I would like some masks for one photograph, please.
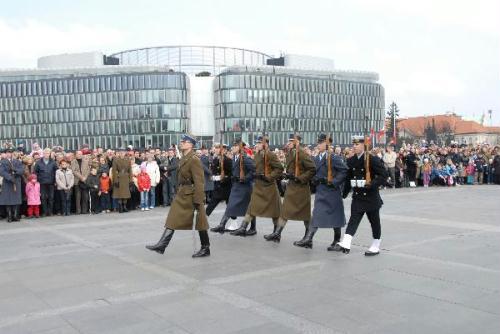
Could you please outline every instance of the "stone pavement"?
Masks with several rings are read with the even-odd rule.
[[[368,259],[362,255],[371,242],[369,223],[364,219],[349,255],[325,251],[333,236],[332,230],[319,230],[312,251],[295,247],[291,243],[303,236],[302,222],[289,222],[280,244],[266,242],[262,235],[272,230],[270,219],[258,219],[258,236],[245,238],[211,234],[212,257],[192,260],[192,234],[188,231],[178,231],[164,256],[143,249],[146,243],[156,242],[160,235],[167,209],[159,208],[149,212],[135,212],[127,214],[106,214],[33,220],[10,224],[0,221],[0,333],[312,333],[500,333],[500,188],[496,186],[387,190],[382,193],[385,204],[382,210],[382,254]],[[210,219],[212,226],[218,223],[224,208],[220,206]],[[346,213],[351,201],[345,200]]]

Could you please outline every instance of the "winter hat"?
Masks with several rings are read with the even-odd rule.
[[[33,180],[37,181],[35,180],[37,180],[37,175],[33,173],[34,174],[32,174],[28,177],[28,181],[31,182]]]
[[[147,169],[146,165],[141,165],[140,168],[141,171],[143,172],[147,171]]]

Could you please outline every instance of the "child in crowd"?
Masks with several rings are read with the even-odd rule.
[[[91,213],[96,214],[100,212],[99,209],[99,186],[100,184],[99,179],[97,175],[97,168],[96,166],[92,166],[90,170],[90,173],[85,182],[89,190],[90,196],[90,205]]]
[[[428,187],[429,186],[432,170],[432,166],[430,163],[428,158],[425,158],[424,161],[422,169],[423,173],[423,181],[424,187]]]
[[[74,184],[74,176],[71,169],[67,167],[70,165],[65,159],[60,162],[60,168],[56,172],[56,181],[57,189],[59,192],[61,201],[62,213],[65,216],[69,216],[71,209],[71,197]]]
[[[467,177],[465,169],[462,162],[460,162],[458,166],[457,171],[458,176],[457,179],[457,183],[461,185],[464,185],[466,181],[466,177]]]
[[[28,209],[27,210],[27,218],[30,219],[34,217],[39,218],[40,216],[41,195],[40,190],[40,184],[37,180],[37,174],[31,174],[28,178],[28,182],[26,185],[26,193]]]
[[[110,213],[111,201],[110,192],[111,186],[111,182],[110,178],[107,173],[108,172],[102,171],[102,173],[99,180],[99,189],[100,205],[102,212]]]
[[[476,170],[475,169],[474,161],[472,160],[470,160],[467,167],[466,168],[467,180],[467,184],[472,185],[470,184],[474,184],[475,174]]]
[[[140,197],[141,201],[140,203],[141,211],[148,211],[149,209],[148,202],[149,196],[149,192],[151,188],[151,179],[148,173],[147,174],[147,169],[145,165],[141,166],[141,172],[139,173],[137,177],[138,189],[140,193]]]
[[[457,170],[451,159],[447,159],[447,162],[445,168],[447,176],[447,185],[450,186],[454,186],[455,184],[455,179],[457,175]]]

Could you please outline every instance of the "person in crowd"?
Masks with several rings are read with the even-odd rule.
[[[146,171],[150,178],[150,187],[147,195],[149,199],[145,202],[150,204],[148,209],[154,209],[156,204],[156,187],[160,181],[160,172],[158,164],[155,158],[154,153],[150,152],[146,152],[146,160],[141,165],[141,172],[143,166],[146,170]],[[140,191],[142,197],[142,192]],[[141,202],[142,204],[142,199]]]
[[[28,181],[25,188],[27,200],[27,213],[26,218],[29,219],[34,218],[32,217],[39,218],[40,216],[40,211],[41,197],[40,184],[37,180],[37,174],[32,174],[28,177]]]
[[[128,212],[127,202],[131,197],[130,187],[132,183],[133,185],[132,178],[131,161],[126,155],[125,149],[119,149],[117,157],[113,159],[112,172],[113,187],[113,191],[112,195],[117,201],[118,209],[119,213]]]
[[[111,205],[111,198],[110,194],[111,188],[111,180],[108,174],[108,172],[102,171],[102,172],[99,179],[99,201],[101,210],[106,213],[110,213]]]
[[[475,177],[476,173],[476,168],[474,162],[475,161],[471,159],[469,162],[467,168],[466,166],[467,180],[467,184],[472,185],[470,184],[474,184]]]
[[[382,158],[384,163],[384,165],[387,170],[389,174],[390,180],[390,184],[391,188],[395,188],[396,184],[396,172],[395,174],[396,168],[396,163],[397,155],[394,151],[394,147],[391,143],[386,147],[386,151]]]
[[[89,191],[89,213],[96,214],[100,213],[99,200],[99,187],[100,183],[98,173],[98,168],[95,166],[91,166],[90,173],[85,182],[87,187]]]
[[[56,172],[56,183],[57,189],[60,195],[62,211],[62,216],[69,216],[71,213],[71,201],[75,180],[72,169],[69,167],[69,163],[65,160],[61,161],[59,169]]]
[[[432,166],[429,160],[429,158],[424,158],[422,170],[423,178],[423,183],[424,187],[429,187],[432,170]]]
[[[148,204],[148,202],[150,198],[149,194],[151,191],[152,187],[151,182],[151,178],[147,170],[147,166],[143,165],[141,165],[141,171],[137,176],[138,191],[140,192],[140,201],[141,199],[140,205],[141,211],[148,211],[150,208]]]
[[[54,202],[55,180],[55,175],[57,168],[56,162],[51,158],[52,151],[47,148],[43,150],[43,158],[38,161],[35,165],[35,172],[37,175],[38,181],[40,184],[41,190],[41,194],[42,212],[43,216],[50,216],[53,214]]]
[[[89,155],[83,155],[83,152],[80,150],[75,152],[74,158],[71,162],[71,167],[75,182],[73,187],[74,193],[76,214],[84,214],[88,213],[89,205],[89,193],[85,182],[90,172],[90,166]]]

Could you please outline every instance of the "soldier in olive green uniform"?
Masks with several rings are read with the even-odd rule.
[[[118,156],[113,160],[112,167],[111,172],[112,170],[113,190],[112,195],[114,199],[116,199],[118,203],[118,208],[120,213],[127,212],[127,201],[131,198],[130,185],[132,182],[132,174],[130,160],[125,154],[127,152],[122,148],[118,150]]]
[[[196,141],[192,136],[184,135],[181,141],[181,148],[183,155],[179,163],[177,174],[177,178],[178,190],[173,202],[166,220],[165,230],[160,240],[154,245],[149,245],[145,248],[163,254],[171,239],[175,230],[189,230],[193,228],[193,219],[197,220],[194,228],[199,231],[199,235],[201,243],[201,249],[192,256],[195,257],[204,257],[210,255],[210,245],[207,231],[209,227],[204,205],[205,194],[204,191],[204,171],[200,160],[196,155],[192,148],[196,145]],[[195,211],[197,211],[196,219],[195,216]]]
[[[283,168],[276,155],[265,148],[268,146],[268,139],[259,136],[256,142],[255,167],[256,165],[255,183],[252,192],[250,203],[247,212],[240,228],[230,233],[233,235],[246,236],[246,229],[249,223],[256,217],[263,217],[272,218],[275,229],[280,215],[281,205],[281,199],[277,187],[276,180],[282,176]]]
[[[309,183],[315,174],[315,165],[312,159],[304,150],[300,148],[300,136],[292,134],[290,134],[288,143],[286,147],[288,151],[286,156],[285,177],[288,181],[284,198],[283,206],[281,211],[281,215],[277,227],[273,233],[263,236],[266,240],[271,241],[280,242],[281,234],[288,220],[293,220],[304,221],[306,232],[308,228],[311,217],[311,195]],[[298,160],[298,169],[295,167]]]

